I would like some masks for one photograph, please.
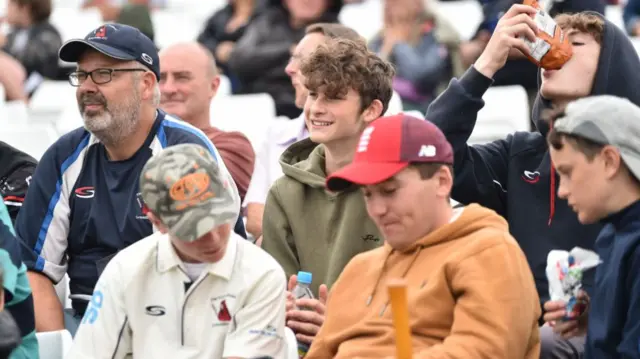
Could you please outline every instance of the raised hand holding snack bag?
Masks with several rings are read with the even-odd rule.
[[[529,49],[529,54],[525,54],[530,61],[543,68],[549,70],[555,70],[560,68],[572,57],[572,48],[568,38],[564,32],[547,12],[542,9],[537,0],[524,0],[523,4],[533,7],[537,10],[536,14],[533,18],[539,29],[535,43],[526,38],[522,37]]]
[[[582,278],[585,271],[596,266],[601,262],[599,257],[595,252],[576,247],[569,252],[561,250],[553,250],[549,252],[547,259],[546,273],[549,285],[549,293],[552,301],[562,300],[567,303],[566,308],[567,315],[565,319],[576,318],[581,315],[585,308],[583,304],[578,302],[578,294],[582,287]]]

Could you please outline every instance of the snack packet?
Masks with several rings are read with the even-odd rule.
[[[539,4],[537,0],[524,0],[523,4],[535,8],[537,12],[533,19],[538,26],[539,31],[535,43],[526,38],[522,37],[530,50],[530,54],[525,54],[530,61],[543,68],[549,70],[555,70],[560,68],[572,57],[572,47],[567,36],[554,20]]]
[[[577,300],[578,294],[582,286],[582,278],[585,271],[596,266],[601,262],[599,257],[595,252],[576,247],[569,252],[561,250],[553,250],[549,252],[547,259],[546,273],[549,284],[549,293],[552,301],[561,300],[565,301],[567,305],[566,309],[567,315],[565,319],[575,318],[581,315],[585,308],[585,305]]]

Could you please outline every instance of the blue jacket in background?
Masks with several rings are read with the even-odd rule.
[[[640,19],[640,0],[627,0],[627,3],[624,8],[623,15],[624,24],[626,29],[627,33],[631,35],[636,24]]]
[[[604,219],[604,227],[596,241],[595,248],[602,262],[596,269],[595,286],[591,299],[588,330],[584,359],[640,359],[640,200],[623,210]]]
[[[428,31],[423,31],[419,40],[415,45],[405,42],[395,43],[389,56],[389,60],[394,66],[396,70],[396,76],[394,80],[394,89],[402,99],[405,108],[417,109],[421,112],[426,111],[428,105],[435,97],[438,86],[448,80],[451,76],[451,60],[446,45],[439,42],[435,35],[435,28]],[[385,34],[381,33],[372,40],[369,46],[372,51],[379,54],[382,49]]]
[[[5,309],[11,314],[18,326],[21,332],[22,342],[12,353],[9,359],[39,359],[39,349],[37,339],[35,333],[35,320],[32,294],[26,273],[26,266],[21,262],[19,244],[14,235],[12,224],[9,214],[0,197],[0,264],[2,268],[4,280],[3,284],[5,295],[6,304]]]

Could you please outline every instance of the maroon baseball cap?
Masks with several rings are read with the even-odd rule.
[[[353,184],[360,185],[369,185],[382,182],[394,176],[412,163],[439,163],[452,165],[454,160],[453,149],[441,131],[431,122],[402,114],[379,118],[371,123],[362,134],[352,163],[331,175],[327,178],[326,187],[333,192],[343,190]]]

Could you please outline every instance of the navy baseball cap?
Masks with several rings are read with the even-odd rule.
[[[69,62],[78,62],[79,58],[87,49],[91,48],[109,57],[120,60],[129,61],[135,60],[143,65],[153,72],[158,80],[160,79],[160,69],[158,52],[154,43],[145,35],[136,28],[126,25],[115,23],[103,25],[87,34],[84,39],[73,39],[66,42],[59,50],[59,57],[62,61]]]

